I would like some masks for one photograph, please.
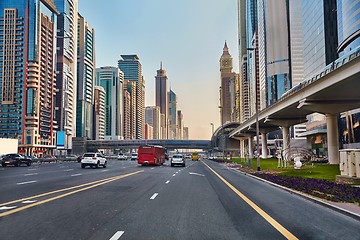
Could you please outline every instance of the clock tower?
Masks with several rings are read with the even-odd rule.
[[[221,124],[224,124],[231,121],[231,105],[230,84],[230,79],[235,75],[232,71],[233,66],[232,63],[232,58],[229,52],[226,41],[225,42],[222,55],[220,58],[220,73],[221,77],[220,98],[220,107],[221,105],[220,112]]]

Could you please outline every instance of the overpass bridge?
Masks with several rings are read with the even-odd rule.
[[[360,108],[360,46],[344,56],[338,59],[310,78],[306,79],[302,82],[285,93],[279,101],[262,110],[258,114],[258,119],[262,142],[262,147],[266,146],[266,133],[282,128],[284,148],[288,148],[289,127],[298,124],[306,122],[306,116],[313,113],[320,113],[326,115],[327,125],[327,138],[329,163],[339,163],[339,153],[338,114],[355,109]],[[231,132],[229,136],[244,141],[247,139],[249,143],[256,134],[256,116],[254,115]],[[252,144],[249,144],[249,152],[253,152],[250,148]],[[243,148],[240,152],[244,152]]]
[[[85,152],[89,152],[96,151],[100,149],[132,149],[140,147],[138,146],[153,145],[162,146],[166,148],[171,150],[178,149],[197,149],[208,150],[212,148],[210,140],[149,140],[141,140],[137,139],[133,140],[88,140],[85,138],[73,138],[73,154],[81,154]]]

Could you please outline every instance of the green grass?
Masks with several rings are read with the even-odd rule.
[[[302,166],[301,169],[294,169],[293,164],[291,164],[286,168],[278,168],[278,160],[274,158],[269,159],[260,159],[260,166],[261,170],[271,170],[280,171],[279,175],[290,176],[296,176],[306,178],[310,178],[321,179],[333,182],[335,182],[336,175],[340,175],[340,170],[338,164],[329,164],[307,163]],[[248,165],[248,160],[244,159],[237,158],[233,158],[232,161],[243,165]],[[251,168],[256,169],[257,167],[257,159],[251,159]]]

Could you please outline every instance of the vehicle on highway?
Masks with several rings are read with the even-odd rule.
[[[81,164],[81,168],[85,168],[87,166],[98,168],[99,166],[103,166],[101,167],[105,168],[107,167],[107,161],[105,157],[100,153],[88,152],[90,153],[85,153],[82,157]]]
[[[180,154],[176,154],[175,156],[174,154],[170,161],[171,165],[171,167],[174,167],[176,165],[183,165],[181,166],[185,167],[185,160],[184,156]]]
[[[43,157],[40,159],[40,162],[57,162],[57,160],[56,156],[51,155],[47,155]]]
[[[198,152],[193,152],[191,156],[192,161],[198,161],[199,157]]]
[[[8,165],[13,165],[17,167],[21,166],[22,164],[26,164],[27,166],[31,166],[32,162],[31,158],[29,158],[21,154],[7,154],[2,157],[1,162],[2,167],[6,167]]]
[[[131,161],[137,161],[138,159],[138,153],[132,153],[131,156],[130,160],[131,158]]]
[[[127,156],[125,154],[121,153],[120,152],[117,156],[117,160],[127,160]]]
[[[78,158],[78,156],[74,154],[68,154],[70,155],[66,155],[64,160],[67,161],[76,161]]]
[[[163,164],[165,161],[165,154],[166,150],[164,147],[160,146],[140,146],[138,149],[138,154],[137,158],[138,160],[138,164],[145,165],[163,165]]]

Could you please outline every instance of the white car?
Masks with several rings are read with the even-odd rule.
[[[100,153],[94,153],[88,152],[90,153],[86,153],[82,156],[81,163],[81,167],[84,168],[87,166],[89,166],[97,168],[100,166],[104,167],[105,169],[107,165],[107,161],[105,157]]]
[[[138,159],[138,153],[132,153],[131,156],[131,161],[137,161]]]
[[[127,156],[125,154],[121,153],[117,156],[117,160],[127,160]]]
[[[183,155],[177,154],[175,156],[174,154],[172,158],[171,159],[170,164],[171,162],[171,167],[172,167],[176,165],[183,165],[181,166],[185,167],[185,157],[184,159]]]

